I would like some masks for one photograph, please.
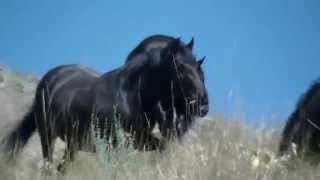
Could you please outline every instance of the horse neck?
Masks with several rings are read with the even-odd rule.
[[[161,69],[155,69],[148,74],[146,74],[146,78],[144,81],[142,87],[143,85],[142,93],[148,101],[152,100],[153,105],[158,105],[159,102],[166,104],[168,104],[172,101],[170,101],[173,91],[172,89],[173,87],[173,79],[169,73],[161,71]]]
[[[173,79],[173,75],[165,68],[158,64],[158,61],[157,61],[143,57],[139,59],[128,62],[121,67],[104,75],[103,79],[107,85],[110,79],[116,79],[117,83],[112,80],[114,84],[117,84],[118,91],[123,90],[129,93],[137,93],[137,102],[145,103],[146,102],[151,106],[156,105],[160,101],[164,101],[164,99],[170,99],[171,91],[171,86]]]

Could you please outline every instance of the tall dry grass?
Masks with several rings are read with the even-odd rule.
[[[80,152],[73,163],[68,166],[65,176],[55,172],[56,168],[63,156],[65,144],[61,141],[57,140],[54,156],[54,163],[49,171],[43,170],[42,157],[39,138],[36,134],[32,137],[15,164],[6,163],[2,153],[0,157],[0,179],[6,180],[25,179],[31,180],[56,179],[78,180],[83,179],[141,180],[164,180],[185,179],[196,180],[205,180],[209,179],[220,180],[271,180],[320,179],[320,169],[303,162],[295,161],[282,162],[276,156],[278,142],[281,129],[256,129],[248,127],[242,122],[234,120],[227,120],[223,117],[216,116],[208,118],[199,119],[182,142],[171,142],[163,153],[153,152],[138,152],[132,149],[121,148],[107,153],[103,150],[105,145],[97,139],[98,154]],[[31,104],[36,83],[32,78],[26,78],[3,69],[0,73],[5,76],[5,82],[0,87],[0,100],[1,104],[0,115],[0,132],[1,138],[20,120]]]

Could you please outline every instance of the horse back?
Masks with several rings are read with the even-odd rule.
[[[38,102],[45,101],[46,107],[54,110],[58,112],[64,112],[69,109],[74,104],[79,106],[88,104],[86,100],[90,99],[90,92],[91,88],[98,78],[98,74],[90,69],[79,65],[64,65],[55,68],[46,73],[40,82],[37,88],[36,95],[36,99]]]

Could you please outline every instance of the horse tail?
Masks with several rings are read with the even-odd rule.
[[[10,132],[4,140],[4,151],[9,159],[10,160],[14,160],[23,147],[25,146],[28,140],[34,132],[36,129],[36,123],[34,107],[33,105],[29,112],[25,115],[22,121],[18,123],[16,127]]]

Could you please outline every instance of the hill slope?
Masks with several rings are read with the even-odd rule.
[[[250,128],[241,122],[230,120],[226,120],[221,117],[213,117],[211,118],[199,119],[193,128],[186,136],[182,143],[172,142],[167,150],[161,154],[156,152],[149,152],[143,153],[132,150],[122,149],[116,152],[111,152],[108,157],[106,153],[100,151],[99,155],[90,153],[80,152],[75,162],[68,167],[67,174],[64,176],[55,172],[55,166],[60,162],[64,149],[64,143],[60,141],[56,141],[56,148],[54,157],[55,162],[49,174],[42,170],[42,159],[39,139],[37,133],[33,136],[20,156],[17,163],[13,165],[8,164],[3,158],[0,158],[0,175],[1,179],[11,180],[16,179],[44,179],[44,177],[51,179],[124,179],[136,180],[163,179],[188,179],[192,180],[199,179],[216,179],[226,180],[243,179],[250,180],[256,179],[260,180],[309,179],[320,179],[320,169],[311,167],[307,164],[296,162],[292,162],[282,163],[274,157],[276,151],[279,138],[279,130],[259,130]],[[30,105],[32,100],[37,81],[35,78],[23,76],[1,67],[0,74],[0,100],[1,104],[0,115],[0,137],[3,137],[19,121]],[[103,145],[98,144],[98,148],[103,149]]]

